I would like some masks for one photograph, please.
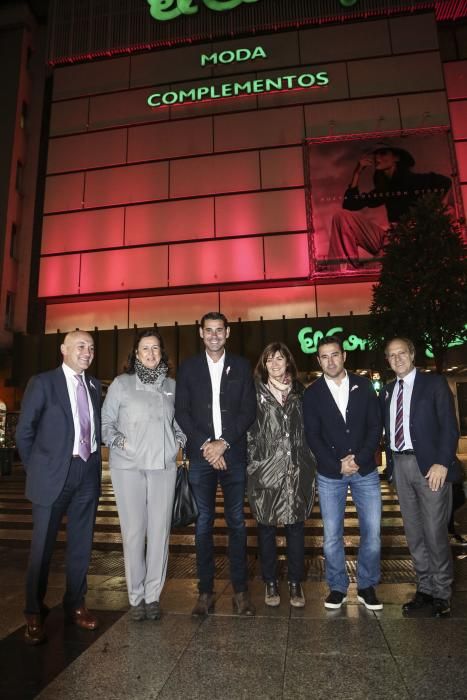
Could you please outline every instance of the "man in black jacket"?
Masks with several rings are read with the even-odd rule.
[[[226,316],[217,312],[211,312],[202,317],[199,331],[205,346],[205,352],[187,360],[180,366],[177,377],[175,418],[187,437],[187,449],[190,462],[190,481],[199,510],[195,531],[198,576],[199,598],[193,611],[193,615],[205,615],[214,610],[214,578],[215,570],[213,536],[217,483],[223,488],[225,516],[229,532],[229,554],[231,578],[234,591],[233,608],[237,614],[254,615],[255,611],[248,595],[246,548],[246,531],[244,517],[244,505],[246,474],[246,432],[256,417],[256,396],[250,367],[247,360],[224,351],[230,330]]]
[[[379,478],[374,457],[381,438],[382,424],[377,397],[371,383],[367,378],[348,373],[344,366],[346,356],[340,338],[328,335],[318,342],[318,361],[324,374],[309,387],[304,394],[303,409],[305,432],[308,443],[317,460],[317,482],[324,533],[323,547],[326,563],[326,579],[331,591],[323,604],[329,609],[338,609],[346,600],[349,578],[346,572],[343,535],[347,493],[349,488],[357,510],[360,530],[360,543],[357,567],[358,600],[371,610],[378,610],[382,608],[374,589],[380,578],[380,541],[381,499]]]

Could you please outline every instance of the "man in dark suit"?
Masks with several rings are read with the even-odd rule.
[[[224,351],[230,330],[226,317],[218,312],[211,312],[202,317],[199,331],[206,351],[185,361],[178,370],[176,392],[176,420],[187,436],[187,449],[190,462],[190,481],[199,510],[199,515],[195,528],[199,597],[192,615],[205,615],[214,610],[214,578],[215,570],[213,536],[216,492],[219,482],[223,490],[225,515],[229,533],[230,574],[234,592],[233,611],[242,615],[255,615],[255,610],[248,595],[246,547],[246,531],[244,517],[244,506],[246,471],[246,433],[256,416],[256,399],[251,370],[247,360]]]
[[[395,338],[386,344],[385,354],[391,368],[396,373],[396,379],[387,385],[380,395],[384,412],[388,473],[388,479],[393,478],[396,485],[407,541],[417,575],[417,590],[414,597],[402,607],[406,616],[425,607],[431,608],[434,617],[446,617],[450,615],[450,599],[453,576],[451,554],[448,536],[448,524],[452,502],[452,483],[459,477],[456,456],[458,432],[451,392],[445,378],[439,375],[419,372],[414,365],[415,350],[411,340],[404,338]]]
[[[94,630],[99,625],[96,617],[85,607],[86,579],[91,555],[93,531],[99,496],[101,464],[100,451],[100,383],[85,373],[94,358],[94,340],[87,332],[75,331],[67,334],[61,347],[63,364],[54,370],[33,376],[26,389],[16,433],[16,442],[26,473],[26,497],[32,501],[33,530],[26,584],[26,621],[25,642],[35,645],[46,641],[44,621],[49,609],[44,603],[51,557],[62,517],[67,514],[66,586],[63,602],[66,618],[83,629]]]
[[[383,608],[374,591],[380,577],[380,539],[381,505],[380,483],[374,456],[381,438],[382,424],[378,409],[378,401],[372,385],[367,378],[348,373],[344,366],[346,355],[339,337],[327,336],[318,341],[318,359],[323,375],[308,387],[304,395],[303,409],[306,439],[317,460],[317,480],[320,506],[324,530],[324,551],[326,566],[326,578],[330,592],[324,604],[327,609],[338,609],[346,600],[349,578],[346,572],[344,542],[344,520],[347,495],[349,488],[357,510],[360,530],[360,543],[357,567],[358,600],[370,611]]]

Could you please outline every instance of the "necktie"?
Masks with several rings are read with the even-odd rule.
[[[80,433],[78,455],[85,461],[87,461],[91,452],[90,446],[91,442],[91,428],[89,407],[87,394],[82,375],[75,375],[77,382],[77,404],[80,428]]]
[[[403,450],[405,443],[404,437],[403,416],[403,381],[401,378],[399,381],[399,387],[397,396],[396,407],[395,434],[395,444],[396,450]]]

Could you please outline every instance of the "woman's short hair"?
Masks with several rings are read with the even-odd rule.
[[[267,360],[278,352],[286,359],[286,373],[290,374],[293,380],[297,378],[297,368],[292,354],[288,347],[283,342],[276,341],[267,345],[260,356],[254,371],[255,377],[259,378],[263,383],[267,382],[269,374],[266,365]]]
[[[128,374],[135,374],[135,366],[136,354],[140,342],[143,338],[154,337],[157,339],[160,345],[161,355],[161,361],[168,365],[168,356],[165,348],[163,339],[160,333],[157,329],[153,328],[153,329],[142,330],[136,335],[133,347],[129,354],[124,370]]]

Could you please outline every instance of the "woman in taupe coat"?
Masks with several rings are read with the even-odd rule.
[[[102,410],[102,437],[109,450],[109,463],[121,526],[127,586],[132,618],[136,620],[150,619],[154,620],[160,617],[159,599],[166,576],[170,528],[176,477],[176,460],[179,447],[185,445],[185,436],[176,423],[174,417],[175,381],[167,377],[168,365],[162,337],[156,329],[139,333],[129,358],[126,372],[116,378],[110,386]]]
[[[290,350],[282,342],[268,344],[260,357],[255,370],[257,403],[257,419],[248,432],[248,496],[253,514],[258,524],[258,539],[263,579],[265,583],[265,604],[273,607],[279,605],[280,599],[277,577],[276,535],[278,526],[283,526],[286,534],[290,604],[295,607],[304,607],[305,599],[301,584],[304,574],[304,522],[311,512],[314,499],[316,461],[305,440],[302,410],[303,385],[297,380],[297,369]]]

